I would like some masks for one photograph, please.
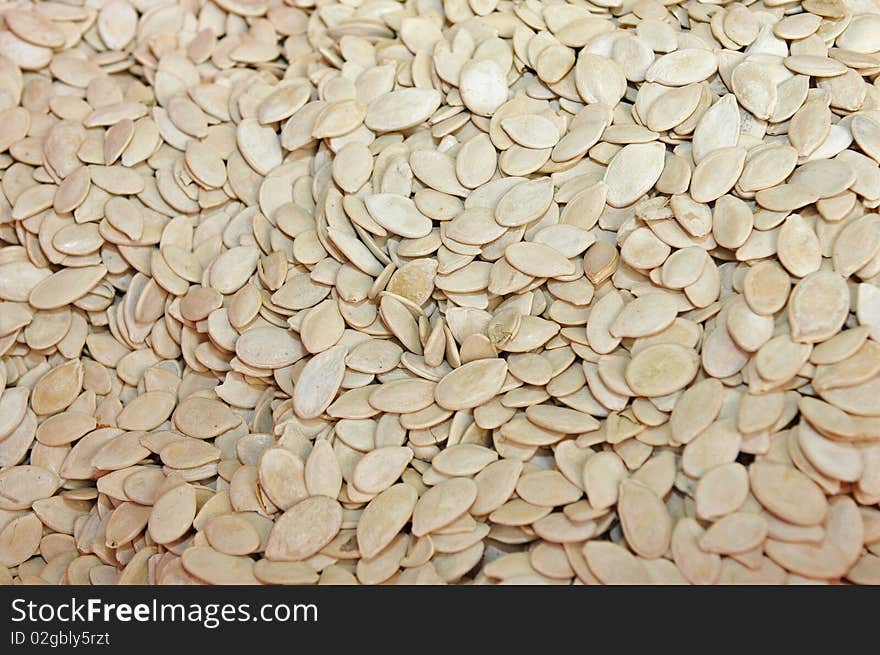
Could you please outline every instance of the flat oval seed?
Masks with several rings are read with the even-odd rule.
[[[462,144],[456,157],[456,173],[461,184],[470,189],[476,189],[490,180],[495,171],[497,163],[497,153],[489,135],[481,133]]]
[[[506,247],[504,255],[506,260],[515,268],[523,273],[537,278],[548,277],[561,277],[573,274],[575,270],[574,265],[561,253],[557,250],[544,244],[532,242],[519,242]]]
[[[749,468],[749,475],[752,492],[761,504],[769,511],[785,521],[799,525],[816,525],[824,519],[828,505],[824,495],[816,484],[799,471],[783,464],[754,462]]]
[[[411,379],[403,379],[381,385],[371,392],[368,399],[369,404],[374,410],[403,414],[420,411],[430,406],[434,399],[436,384],[429,380]]]
[[[258,477],[261,488],[276,506],[284,510],[288,509],[305,498],[309,495],[305,477],[305,465],[301,457],[296,453],[284,448],[267,448],[259,459],[258,468]]]
[[[55,309],[72,303],[88,293],[101,281],[107,272],[107,268],[102,265],[63,269],[51,275],[40,282],[32,289],[28,298],[30,305],[37,309]]]
[[[613,207],[624,207],[633,203],[650,190],[658,180],[663,170],[665,149],[660,143],[649,143],[647,144],[629,144],[616,154],[607,167],[604,179],[607,185],[607,203]]]
[[[514,141],[525,147],[535,149],[554,147],[559,139],[559,133],[556,127],[550,120],[539,115],[531,114],[527,114],[503,119],[500,125]]]
[[[55,414],[69,406],[81,391],[84,372],[80,360],[72,360],[54,368],[41,377],[34,387],[31,397],[31,406],[36,414],[41,415]]]
[[[838,480],[849,482],[854,482],[862,476],[863,468],[863,461],[857,448],[851,444],[835,442],[822,436],[806,422],[801,422],[798,428],[798,444],[805,457],[823,474]]]
[[[649,580],[648,571],[636,557],[626,549],[612,542],[590,540],[584,548],[584,556],[590,569],[603,584],[644,584]]]
[[[720,382],[712,378],[708,378],[699,382],[686,390],[679,398],[670,417],[670,425],[672,433],[676,440],[681,443],[687,443],[692,440],[713,422],[721,410],[723,399],[722,394],[723,388]]]
[[[177,540],[189,530],[195,517],[197,507],[196,492],[194,488],[188,484],[184,483],[172,488],[161,495],[156,501],[153,506],[148,525],[148,530],[151,537],[156,543],[164,544]]]
[[[173,468],[193,468],[207,464],[220,458],[221,451],[210,443],[193,439],[171,442],[160,451],[160,456],[164,464]]]
[[[38,550],[43,529],[43,525],[34,513],[30,512],[22,516],[12,519],[0,532],[0,563],[5,567],[17,567],[32,557]]]
[[[742,173],[746,157],[746,150],[740,147],[717,149],[705,157],[695,169],[691,179],[691,197],[697,202],[710,202],[716,200],[732,189]]]
[[[650,488],[636,481],[626,480],[621,483],[617,507],[622,529],[628,545],[639,555],[651,559],[662,556],[669,548],[672,531],[672,522],[665,505]]]
[[[254,562],[250,557],[227,555],[219,552],[208,546],[199,546],[186,549],[181,557],[181,562],[186,571],[197,578],[212,584],[258,584],[258,580],[254,576]]]
[[[302,561],[321,550],[325,546],[337,535],[342,525],[343,515],[342,508],[336,500],[323,496],[313,496],[298,503],[286,511],[275,521],[266,546],[266,558],[277,561]]]
[[[584,485],[590,505],[596,509],[603,509],[613,505],[618,501],[619,485],[626,475],[625,465],[618,455],[609,451],[603,451],[587,459],[584,465]]]
[[[260,559],[254,564],[253,574],[261,583],[268,584],[303,585],[316,583],[319,579],[318,573],[306,563],[294,562],[274,562],[264,559]]]
[[[749,269],[743,282],[743,294],[748,304],[755,313],[762,315],[773,315],[782,308],[788,300],[791,284],[789,277],[781,267],[772,262],[765,261],[757,264]]]
[[[14,511],[22,510],[30,508],[33,502],[40,499],[51,497],[60,485],[60,480],[54,472],[39,466],[31,465],[22,465],[4,468],[0,473],[0,509]]]
[[[801,343],[813,343],[825,340],[838,332],[846,319],[850,305],[849,294],[844,279],[838,274],[828,271],[818,271],[807,276],[796,285],[788,305],[788,317],[793,339]]]
[[[500,198],[495,209],[495,220],[499,226],[504,226],[510,228],[528,224],[544,215],[550,209],[553,199],[554,187],[551,178],[545,178],[529,181],[525,181],[515,185]]]
[[[621,338],[628,337],[643,337],[660,332],[672,324],[678,312],[678,304],[672,295],[663,293],[649,293],[637,298],[625,305],[610,326],[610,331],[613,336]]]
[[[249,118],[241,121],[238,125],[236,131],[236,141],[241,154],[250,166],[258,173],[266,176],[270,171],[281,163],[282,158],[280,141],[272,128],[260,125],[256,119]]]
[[[558,471],[540,471],[523,475],[518,482],[516,488],[517,493],[523,500],[536,506],[549,507],[564,505],[578,500],[582,494],[581,490],[570,482]]]
[[[172,415],[177,398],[171,393],[164,391],[151,391],[135,397],[118,415],[116,421],[118,427],[125,430],[154,430]]]
[[[744,553],[760,546],[763,542],[767,534],[767,522],[761,515],[744,512],[736,512],[725,517],[710,526],[699,542],[700,546],[704,551],[725,554],[731,554]]]
[[[358,523],[357,532],[358,548],[363,557],[373,557],[384,549],[410,519],[419,496],[414,488],[403,482],[390,487],[373,498],[365,508]]]
[[[225,404],[214,399],[192,396],[180,403],[174,413],[172,418],[174,425],[181,433],[197,439],[209,439],[235,427],[240,423],[239,417]]]
[[[295,386],[293,399],[294,409],[301,418],[314,418],[318,416],[331,404],[337,393],[342,382],[345,371],[346,348],[342,346],[335,346],[311,358],[303,369]]]
[[[683,518],[678,521],[673,532],[672,543],[672,553],[674,562],[687,580],[694,584],[714,584],[721,574],[721,559],[718,554],[705,552],[699,546],[699,541],[705,531],[694,518]]]
[[[338,461],[328,440],[321,440],[316,442],[305,463],[304,476],[306,487],[310,495],[324,495],[330,497],[337,497],[342,486],[343,479]]]
[[[445,449],[432,459],[432,468],[444,475],[453,476],[461,476],[474,475],[492,462],[498,459],[498,454],[492,450],[475,444],[456,444]]]
[[[412,523],[412,534],[417,537],[421,537],[447,525],[464,514],[471,506],[476,498],[477,490],[476,484],[470,478],[451,478],[427,490],[419,499],[413,512]]]
[[[634,393],[648,397],[668,395],[685,387],[696,375],[699,365],[698,359],[695,353],[677,344],[658,344],[644,349],[634,356],[627,366],[625,375],[627,383]]]
[[[414,456],[410,448],[389,446],[371,451],[359,460],[352,473],[351,481],[358,490],[366,494],[375,494],[385,490],[396,482]]]
[[[749,490],[749,481],[747,469],[736,461],[712,469],[700,478],[695,491],[696,510],[699,517],[705,520],[714,520],[739,509],[746,500]]]
[[[373,219],[383,227],[393,233],[408,238],[419,238],[429,235],[433,223],[418,210],[414,202],[408,198],[388,193],[381,193],[368,196],[365,200],[365,204]]]
[[[235,514],[226,514],[214,517],[207,521],[204,527],[204,533],[211,546],[220,552],[229,555],[246,555],[256,551],[260,544],[260,536],[255,527],[243,516]]]
[[[399,90],[383,94],[374,99],[368,104],[364,121],[365,125],[375,132],[392,132],[410,128],[427,120],[438,108],[442,99],[440,93],[432,89],[417,89],[413,88]]]
[[[462,67],[459,82],[459,90],[463,102],[472,113],[483,116],[490,116],[508,99],[508,88],[504,72],[496,62],[490,59],[476,62],[469,62]]]
[[[438,383],[434,391],[434,398],[436,403],[443,408],[455,411],[479,406],[487,402],[497,395],[501,389],[507,374],[507,362],[502,359],[480,359],[465,364],[449,373]]]

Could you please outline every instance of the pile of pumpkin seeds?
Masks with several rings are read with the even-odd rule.
[[[187,0],[24,0],[0,6],[0,582],[19,584],[347,584],[880,583],[880,122],[880,0],[763,0],[715,4],[696,0]]]

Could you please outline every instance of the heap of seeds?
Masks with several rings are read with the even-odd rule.
[[[880,0],[770,0],[716,4],[692,0],[321,0],[44,0],[3,4],[0,34],[0,584],[733,583],[880,582],[880,213]]]

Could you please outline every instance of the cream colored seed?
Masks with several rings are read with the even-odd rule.
[[[621,484],[617,506],[623,531],[628,543],[637,554],[650,559],[659,557],[666,552],[670,544],[672,528],[671,520],[663,503],[647,486],[635,481],[625,481]]]
[[[341,506],[334,500],[324,496],[313,496],[302,501],[285,512],[274,524],[266,546],[266,555],[270,560],[289,561],[301,561],[316,553],[333,539],[341,527],[343,518]]]

